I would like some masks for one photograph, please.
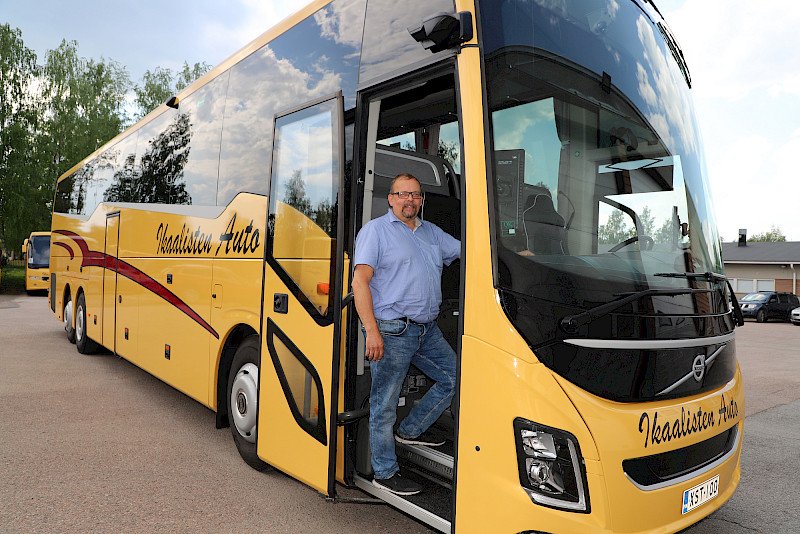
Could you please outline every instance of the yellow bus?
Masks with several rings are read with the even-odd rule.
[[[49,266],[50,260],[50,232],[32,232],[28,238],[23,241],[23,256],[26,260],[25,288],[29,295],[35,292],[46,291],[49,289],[50,270]]]
[[[52,309],[81,353],[102,345],[216,412],[217,427],[229,427],[240,456],[255,469],[277,468],[336,501],[341,485],[357,487],[442,532],[676,532],[696,522],[726,503],[739,483],[745,401],[734,338],[740,311],[725,278],[686,61],[653,2],[486,0],[317,0],[281,22],[59,178],[52,222]],[[372,487],[368,437],[370,369],[349,291],[355,235],[366,222],[387,212],[388,181],[402,171],[419,177],[425,196],[421,216],[462,241],[461,259],[443,271],[439,326],[458,355],[457,394],[434,428],[448,437],[442,449],[397,445],[403,471],[426,487],[420,494],[403,498]],[[398,421],[431,385],[414,367],[404,382]]]

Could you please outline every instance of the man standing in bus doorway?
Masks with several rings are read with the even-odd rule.
[[[370,221],[361,229],[356,240],[352,288],[356,307],[366,339],[366,356],[370,361],[371,383],[369,424],[371,457],[375,486],[399,495],[413,495],[423,488],[411,480],[401,477],[395,451],[395,442],[432,446],[442,445],[445,440],[432,438],[426,431],[449,405],[455,391],[456,369],[456,355],[443,336],[436,322],[441,302],[441,274],[443,265],[448,265],[460,256],[460,242],[432,223],[422,221],[417,217],[424,201],[419,180],[410,174],[400,174],[392,181],[388,201],[391,208],[386,215]],[[393,432],[400,392],[411,363],[436,383]]]

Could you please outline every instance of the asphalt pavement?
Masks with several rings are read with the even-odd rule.
[[[314,490],[277,471],[255,472],[240,459],[227,429],[215,429],[213,412],[129,363],[106,352],[82,356],[67,342],[63,329],[48,308],[46,296],[0,295],[0,533],[57,532],[143,532],[398,533],[429,533],[428,527],[385,505],[331,503]],[[800,465],[800,328],[787,323],[747,323],[737,331],[737,348],[747,396],[741,485],[730,501],[702,522],[686,530],[684,534],[800,533],[800,498],[795,477]],[[367,497],[357,490],[341,489],[344,496]]]

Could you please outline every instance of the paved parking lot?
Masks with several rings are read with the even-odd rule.
[[[405,515],[383,505],[332,504],[302,484],[276,472],[257,473],[240,460],[227,429],[214,429],[214,413],[130,364],[107,353],[89,356],[78,355],[47,307],[47,298],[0,294],[0,532],[209,532],[422,533],[430,530]],[[800,533],[800,496],[794,476],[800,466],[800,328],[787,323],[748,323],[737,331],[737,347],[747,392],[742,484],[729,503],[684,534]],[[346,496],[365,496],[354,490],[345,490]]]

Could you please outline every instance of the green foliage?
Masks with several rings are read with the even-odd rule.
[[[22,293],[25,289],[25,275],[26,271],[24,266],[14,266],[8,265],[3,267],[0,276],[0,294]]]
[[[617,244],[627,239],[636,235],[635,227],[626,225],[627,216],[620,210],[614,209],[609,216],[606,224],[600,226],[598,230],[598,239],[600,244]]]
[[[40,66],[33,51],[25,47],[20,30],[3,23],[0,27],[0,240],[8,252],[16,251],[31,231],[49,230],[56,180],[63,174],[122,131],[135,118],[141,118],[210,69],[207,63],[185,64],[176,74],[159,67],[145,73],[141,85],[134,86],[125,67],[110,59],[87,59],[79,56],[77,42],[63,40],[57,48],[47,52]],[[170,196],[179,195],[179,191],[153,193]],[[131,109],[130,98],[131,90],[135,96],[134,107],[139,109]]]
[[[786,238],[780,229],[774,225],[772,225],[770,230],[766,232],[760,233],[755,234],[748,239],[749,242],[785,242]]]
[[[79,56],[77,42],[64,40],[56,49],[48,52],[43,67],[42,95],[46,119],[36,142],[43,152],[42,173],[54,180],[120,132],[126,123],[125,106],[125,97],[131,86],[128,74],[124,67],[111,60],[88,60]]]
[[[0,27],[0,239],[9,251],[16,250],[31,231],[41,229],[46,220],[49,229],[49,215],[43,216],[42,211],[33,206],[35,213],[31,214],[31,202],[41,201],[42,197],[52,190],[47,186],[47,180],[38,173],[36,162],[37,156],[36,147],[32,140],[40,119],[40,108],[36,96],[36,82],[39,72],[34,52],[24,46],[20,30],[3,23]],[[32,228],[31,224],[37,224],[39,228]]]
[[[195,63],[193,67],[189,66],[188,62],[184,62],[182,69],[175,74],[169,68],[156,67],[153,71],[147,70],[143,76],[140,84],[133,89],[136,95],[135,102],[139,110],[136,115],[137,120],[142,118],[175,95],[209,70],[211,66],[206,63]]]

